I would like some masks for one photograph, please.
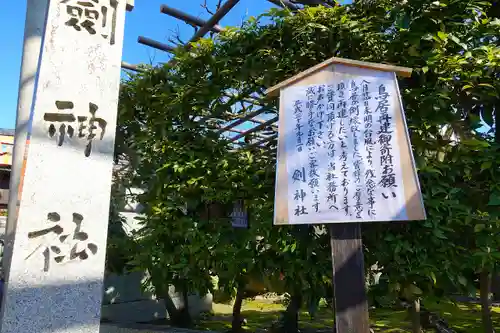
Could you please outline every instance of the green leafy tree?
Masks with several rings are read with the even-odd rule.
[[[125,83],[121,98],[120,131],[136,169],[135,182],[147,191],[139,198],[146,208],[140,239],[141,251],[136,257],[136,264],[149,271],[157,293],[165,294],[167,284],[173,284],[185,293],[197,291],[203,294],[210,289],[210,275],[220,275],[223,288],[238,290],[255,274],[265,273],[276,281],[267,284],[296,296],[296,304],[308,302],[326,293],[325,281],[331,274],[327,259],[328,240],[326,236],[310,228],[271,228],[271,218],[274,157],[264,149],[234,151],[225,139],[211,131],[215,122],[200,121],[200,117],[211,117],[223,122],[261,107],[276,114],[277,100],[262,97],[264,89],[332,56],[409,66],[416,69],[412,77],[399,82],[429,218],[427,222],[366,226],[365,234],[367,266],[379,265],[382,274],[380,286],[395,296],[404,296],[415,304],[424,296],[443,294],[452,288],[467,289],[472,281],[466,270],[474,272],[483,267],[490,272],[494,261],[481,250],[486,263],[480,267],[466,251],[483,247],[482,243],[493,245],[491,238],[495,219],[483,200],[497,191],[492,187],[483,186],[479,201],[466,200],[466,193],[489,178],[477,168],[465,179],[459,175],[465,157],[485,157],[492,152],[482,143],[492,140],[477,131],[481,119],[496,128],[494,118],[499,99],[499,78],[498,15],[489,2],[477,0],[426,1],[422,0],[385,1],[358,1],[351,5],[330,8],[312,7],[294,14],[286,10],[272,10],[263,16],[271,23],[261,24],[258,18],[251,18],[239,28],[228,28],[214,39],[201,39],[188,52],[178,49],[174,62],[137,75]],[[232,202],[239,198],[249,199],[249,206],[255,217],[249,234],[232,236],[227,218]],[[480,216],[482,220],[489,215],[489,224],[473,234],[468,229]],[[222,205],[217,214],[207,217],[206,208]],[[452,234],[458,230],[470,237],[458,239]],[[415,315],[414,332],[421,329]],[[255,181],[258,171],[267,176]],[[475,240],[466,244],[460,241],[471,237]],[[456,183],[460,180],[462,187],[457,190]],[[227,260],[230,254],[237,260]]]

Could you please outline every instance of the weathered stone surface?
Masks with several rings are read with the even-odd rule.
[[[141,282],[146,274],[139,272],[132,272],[132,273],[121,275],[110,274],[106,275],[103,301],[102,318],[117,323],[127,323],[148,322],[153,320],[166,318],[167,314],[163,300],[157,300],[153,294],[141,291]],[[196,317],[203,312],[208,312],[212,310],[212,295],[209,294],[204,297],[200,297],[196,295],[189,296],[189,310],[192,316]],[[172,286],[169,290],[169,292],[175,305],[178,306],[181,304],[180,296]]]
[[[1,333],[45,332],[56,333],[97,333],[99,330],[112,168],[125,11],[125,0],[95,0],[84,2],[73,0],[51,0],[49,9],[33,113],[33,123],[19,214],[5,294]]]
[[[137,301],[122,303],[107,304],[102,307],[102,319],[117,323],[143,323],[165,318],[165,306],[162,301],[152,300],[140,300],[142,301]]]
[[[145,278],[146,274],[142,272],[129,272],[121,275],[110,273],[105,275],[104,284],[104,289],[103,304],[111,304],[132,302],[136,301],[151,300],[155,299],[154,295],[148,292],[144,292],[141,287],[142,282]]]
[[[185,329],[170,327],[151,325],[135,324],[137,325],[122,325],[106,324],[102,324],[100,333],[202,333],[216,333],[213,331],[202,331]]]

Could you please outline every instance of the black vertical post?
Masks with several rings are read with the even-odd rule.
[[[332,258],[333,274],[334,305],[336,333],[369,333],[370,331],[367,298],[365,287],[364,266],[364,261],[362,248],[361,227],[360,223],[337,223],[330,225],[331,253]]]

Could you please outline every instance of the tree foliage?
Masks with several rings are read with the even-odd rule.
[[[262,96],[265,89],[332,56],[413,67],[415,71],[410,78],[399,81],[428,217],[425,222],[368,225],[364,230],[365,254],[373,291],[410,299],[443,294],[455,289],[470,290],[476,271],[492,271],[499,258],[497,239],[499,192],[498,185],[498,146],[487,132],[478,130],[484,123],[495,132],[495,109],[499,108],[500,84],[499,11],[491,2],[478,0],[425,1],[421,0],[364,2],[330,8],[310,7],[296,13],[275,8],[258,18],[250,18],[241,27],[224,29],[216,38],[197,41],[189,51],[178,49],[172,62],[146,70],[125,82],[121,92],[119,136],[125,141],[119,148],[126,152],[135,168],[134,185],[146,189],[139,199],[145,208],[134,265],[150,272],[152,285],[162,295],[170,283],[185,292],[205,293],[212,290],[211,276],[218,275],[220,287],[234,292],[253,279],[267,277],[263,283],[267,288],[302,296],[310,305],[326,294],[331,276],[328,237],[320,227],[272,227],[275,161],[273,153],[261,148],[235,150],[225,138],[212,130],[216,122],[200,121],[200,117],[212,117],[221,123],[260,107],[276,114],[278,100]],[[235,199],[244,199],[250,213],[250,230],[232,230],[228,217]],[[244,102],[252,97],[258,105]]]

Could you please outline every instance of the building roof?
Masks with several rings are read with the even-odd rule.
[[[15,132],[15,130],[13,129],[4,129],[0,128],[0,135],[10,136],[14,136]]]

